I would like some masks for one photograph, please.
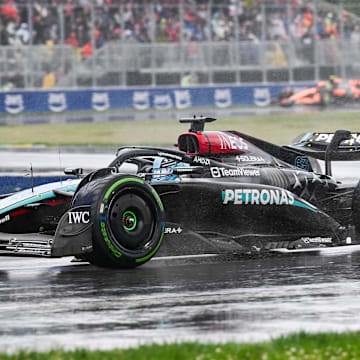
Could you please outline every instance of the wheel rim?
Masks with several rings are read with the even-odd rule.
[[[123,214],[123,225],[125,230],[130,231],[134,230],[136,228],[137,222],[137,218],[135,214],[131,211],[125,211]]]
[[[142,251],[152,239],[156,223],[154,216],[154,208],[153,203],[147,195],[141,193],[137,193],[133,191],[131,193],[126,191],[121,192],[110,201],[108,215],[108,224],[114,246],[121,252],[125,250],[132,251]]]

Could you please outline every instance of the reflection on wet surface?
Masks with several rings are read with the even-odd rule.
[[[143,343],[182,340],[218,341],[258,341],[282,334],[301,330],[314,331],[360,329],[360,252],[347,255],[333,256],[305,255],[233,260],[224,262],[219,259],[201,259],[200,264],[193,260],[154,260],[142,267],[127,271],[100,269],[86,264],[71,264],[68,259],[20,259],[2,256],[0,268],[0,350],[13,350],[21,347],[43,349],[59,346],[70,348],[78,347],[105,348],[132,346]]]

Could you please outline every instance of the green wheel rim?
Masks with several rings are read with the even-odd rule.
[[[137,223],[137,219],[135,214],[131,211],[126,211],[123,215],[122,220],[123,218],[123,226],[125,230],[130,231],[134,230],[136,227]]]

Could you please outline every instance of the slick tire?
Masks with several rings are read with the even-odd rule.
[[[76,194],[73,200],[72,206],[91,205],[92,237],[93,251],[85,256],[86,260],[95,265],[103,267],[128,268],[133,268],[145,263],[155,255],[161,244],[163,237],[165,215],[163,206],[159,197],[155,190],[141,179],[135,176],[119,175],[113,175],[95,180],[84,185]]]

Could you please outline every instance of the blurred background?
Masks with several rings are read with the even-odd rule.
[[[327,79],[331,73],[343,78],[360,77],[360,5],[359,1],[288,0],[80,0],[0,0],[0,84],[3,90],[52,88],[61,89],[173,86],[223,85],[311,82]]]
[[[254,115],[259,115],[261,108],[272,107],[283,89],[290,86],[294,92],[315,86],[319,82],[333,76],[343,79],[360,79],[360,2],[348,0],[121,0],[0,0],[0,125],[14,125],[47,123],[58,124],[80,122],[107,122],[135,120],[173,120],[179,117],[179,110],[188,114],[199,113],[227,117],[236,117],[245,113],[232,110],[247,107],[258,108]],[[39,142],[32,133],[28,139],[15,140],[13,133],[0,142]],[[69,142],[76,145],[82,142],[78,139]],[[114,139],[114,143],[120,144],[119,139]],[[49,138],[47,144],[56,141]]]

